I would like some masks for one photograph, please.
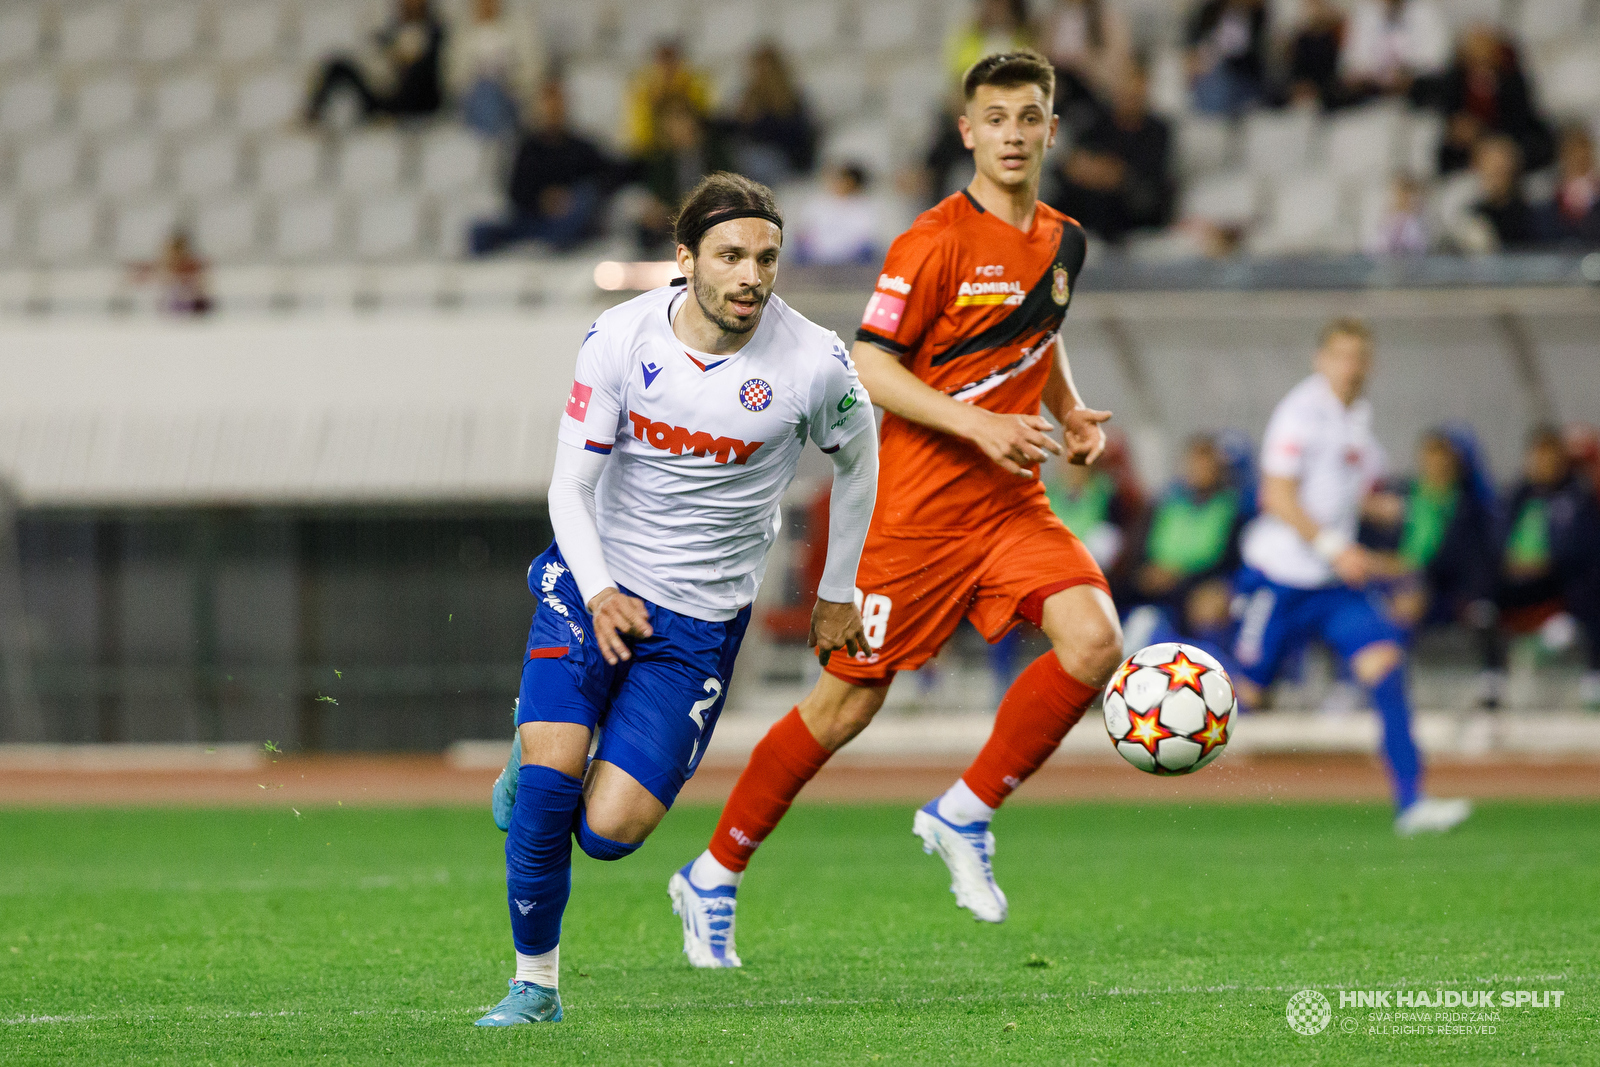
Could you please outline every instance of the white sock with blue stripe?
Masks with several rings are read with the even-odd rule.
[[[963,780],[959,779],[940,797],[936,809],[939,817],[956,826],[963,826],[975,823],[988,823],[992,818],[995,810],[984,803]]]

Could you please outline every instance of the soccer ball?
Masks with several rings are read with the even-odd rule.
[[[1119,754],[1140,770],[1159,775],[1187,774],[1202,768],[1221,755],[1229,739],[1238,705],[1233,686],[1220,662],[1201,650],[1178,642],[1150,645],[1125,660],[1104,691],[1103,706],[1106,728]]]

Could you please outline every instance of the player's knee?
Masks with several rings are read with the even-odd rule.
[[[1404,650],[1394,641],[1381,641],[1362,648],[1351,660],[1351,670],[1359,684],[1368,687],[1376,686],[1405,663]]]
[[[1098,687],[1104,685],[1115,671],[1122,659],[1122,636],[1120,627],[1115,621],[1092,616],[1081,620],[1054,646],[1064,669],[1075,678],[1087,685]]]
[[[609,861],[622,859],[632,854],[642,845],[642,841],[630,842],[619,841],[597,832],[590,827],[586,811],[580,807],[574,827],[574,834],[581,850],[593,859]]]
[[[837,750],[864,730],[881,707],[887,692],[887,688],[871,688],[848,685],[825,675],[824,680],[799,707],[802,720],[819,745],[831,752]],[[836,685],[824,685],[831,680]]]

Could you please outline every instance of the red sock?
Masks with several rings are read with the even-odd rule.
[[[995,808],[1048,759],[1099,692],[1068,674],[1053,651],[1045,653],[1024,669],[1002,698],[989,739],[962,778],[983,803]]]
[[[802,720],[797,707],[772,726],[756,747],[725,805],[709,848],[714,858],[731,871],[744,871],[755,850],[783,817],[802,788],[833,754],[818,743]]]

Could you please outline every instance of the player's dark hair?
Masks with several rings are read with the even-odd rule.
[[[749,217],[763,217],[775,222],[781,230],[783,223],[771,190],[763,184],[734,173],[716,172],[704,177],[687,196],[674,222],[674,238],[676,243],[688,246],[693,254],[698,255],[700,243],[706,231],[724,218]]]
[[[1053,104],[1055,89],[1055,71],[1049,61],[1031,49],[992,54],[979,60],[969,68],[963,78],[964,99],[970,102],[980,86],[989,85],[999,88],[1010,88],[1030,84],[1039,86],[1044,94],[1048,107]]]
[[[1373,342],[1373,332],[1364,320],[1350,316],[1334,318],[1324,326],[1319,336],[1318,348],[1324,347],[1334,336],[1349,336],[1369,344]]]

